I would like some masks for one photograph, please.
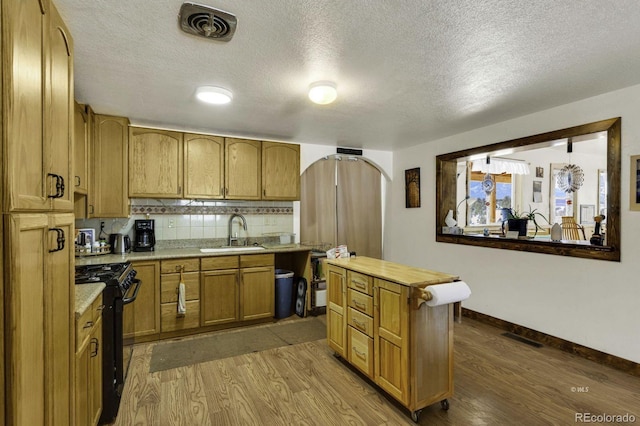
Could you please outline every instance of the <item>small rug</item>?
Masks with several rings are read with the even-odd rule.
[[[302,319],[256,327],[251,327],[194,337],[189,337],[179,340],[157,343],[153,349],[150,364],[150,373],[244,354],[326,338],[326,324],[316,317]]]

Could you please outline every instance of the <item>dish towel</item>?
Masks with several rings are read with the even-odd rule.
[[[178,296],[177,311],[178,315],[185,315],[186,313],[185,289],[185,285],[182,278],[182,271],[181,273],[180,282],[178,288]]]

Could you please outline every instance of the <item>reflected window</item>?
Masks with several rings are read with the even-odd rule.
[[[468,201],[467,226],[477,226],[495,224],[502,221],[502,216],[501,211],[505,208],[512,208],[512,201],[514,197],[513,191],[512,178],[512,174],[484,174],[481,172],[471,172],[469,180],[468,192],[470,203]],[[493,184],[490,185],[486,184],[489,178]]]
[[[598,170],[598,201],[597,212],[601,215],[605,215],[605,220],[606,222],[607,208],[607,170]]]
[[[556,223],[562,223],[562,217],[570,216],[575,218],[574,211],[577,192],[572,192],[568,193],[563,190],[558,183],[558,175],[565,165],[566,164],[552,164],[551,167],[552,172],[550,202],[550,216],[549,221],[551,224]]]

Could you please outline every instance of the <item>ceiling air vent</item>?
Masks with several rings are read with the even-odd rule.
[[[229,13],[207,6],[188,2],[182,4],[178,17],[181,29],[187,33],[221,41],[228,41],[232,38],[237,24],[237,20],[235,16]]]

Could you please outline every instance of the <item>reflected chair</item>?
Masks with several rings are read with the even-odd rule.
[[[573,216],[562,216],[561,226],[563,233],[563,240],[586,240],[586,236],[585,234],[584,227],[578,224],[575,220]]]

